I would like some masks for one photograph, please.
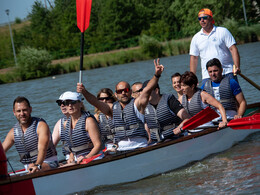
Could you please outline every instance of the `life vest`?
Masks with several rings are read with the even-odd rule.
[[[90,117],[94,118],[95,117],[88,112],[82,112],[80,119],[78,120],[74,129],[71,129],[71,117],[69,117],[66,124],[65,135],[65,141],[66,139],[65,146],[65,150],[71,152],[76,155],[84,154],[88,154],[93,148],[93,144],[89,136],[89,134],[86,130],[86,120],[89,116]]]
[[[115,141],[117,142],[128,137],[134,137],[138,136],[143,137],[147,137],[147,134],[144,127],[144,123],[136,116],[134,109],[134,99],[133,99],[125,106],[124,110],[118,101],[113,103],[113,126],[111,129],[112,133],[116,134],[115,135]]]
[[[0,180],[3,179],[5,179],[8,175],[7,164],[7,160],[2,144],[0,140]]]
[[[185,95],[182,96],[182,104],[186,111],[192,116],[196,115],[196,114],[202,110],[203,110],[202,106],[200,105],[202,104],[201,95],[202,90],[198,88],[197,89],[197,90],[192,97],[191,101],[189,102],[188,103],[187,96]]]
[[[20,156],[20,161],[24,164],[26,164],[35,163],[37,159],[38,153],[38,136],[37,131],[38,123],[41,121],[45,122],[44,120],[40,118],[32,117],[32,121],[30,126],[26,129],[25,133],[24,134],[19,124],[19,122],[16,123],[14,127],[14,140],[15,146]],[[58,155],[57,154],[56,150],[53,144],[51,136],[50,135],[50,139],[46,154],[45,159],[54,156]]]
[[[222,104],[226,111],[227,110],[233,110],[237,111],[236,102],[235,96],[233,94],[231,90],[230,83],[230,78],[226,76],[224,76],[220,83],[219,88],[220,99],[220,103]],[[214,97],[214,93],[212,85],[210,78],[205,84],[204,89],[206,92],[210,94]]]
[[[151,139],[155,140],[160,141],[169,137],[174,136],[173,129],[181,123],[181,121],[179,117],[172,111],[171,110],[168,105],[168,101],[171,97],[173,95],[167,94],[163,94],[156,108],[156,110],[149,102],[145,110],[145,122],[146,122],[151,133]]]
[[[65,149],[65,141],[66,143],[65,136],[65,131],[64,124],[67,120],[67,118],[65,115],[62,119],[61,117],[60,130],[60,139],[62,143],[62,152],[64,156],[65,156],[70,153],[69,151]]]
[[[102,139],[102,141],[106,142],[107,141],[109,140],[114,141],[114,135],[111,131],[112,122],[113,124],[111,117],[107,118],[105,114],[101,113],[100,113],[98,117],[99,119],[99,126]]]

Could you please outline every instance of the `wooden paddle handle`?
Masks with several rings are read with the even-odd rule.
[[[238,74],[252,85],[259,90],[260,90],[260,86],[258,85],[247,77],[241,73]]]

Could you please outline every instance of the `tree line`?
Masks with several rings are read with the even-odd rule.
[[[212,10],[216,25],[222,25],[227,19],[232,19],[240,25],[245,25],[242,1],[234,0],[207,0],[209,1],[201,0],[127,0],[93,0],[89,28],[84,32],[85,40],[85,53],[94,53],[135,46],[139,45],[140,36],[147,36],[152,37],[161,42],[175,39],[179,39],[193,36],[200,28],[197,17],[198,11],[203,8],[209,8]],[[52,8],[47,8],[39,1],[35,1],[31,12],[28,17],[31,23],[18,30],[14,30],[14,35],[15,45],[17,53],[23,48],[28,46],[34,48],[47,50],[54,59],[80,55],[80,31],[77,26],[76,9],[76,0],[54,0],[55,6]],[[244,0],[249,25],[258,23],[260,18],[259,10],[260,0]],[[2,50],[0,51],[10,54],[1,55],[0,63],[7,58],[12,59],[12,49],[10,45],[6,51]]]

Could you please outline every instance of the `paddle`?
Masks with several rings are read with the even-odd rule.
[[[260,86],[258,85],[250,79],[241,73],[238,73],[240,76],[252,85],[259,90],[260,90]],[[233,70],[235,70],[236,69],[236,65],[233,65]],[[235,73],[234,75],[236,75]]]
[[[90,17],[92,0],[76,0],[77,19],[77,25],[81,32],[81,47],[80,64],[79,82],[80,84],[82,81],[83,60],[84,50],[84,32],[89,26]]]
[[[255,114],[251,116],[238,119],[234,119],[230,121],[227,125],[227,126],[232,128],[233,129],[260,129],[260,113],[256,113],[258,114]]]
[[[215,118],[219,117],[219,116],[212,108],[208,107],[198,113],[183,124],[182,130],[194,129],[195,128],[201,125],[213,120]]]

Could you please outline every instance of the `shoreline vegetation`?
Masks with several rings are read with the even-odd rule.
[[[137,0],[128,1],[122,0],[97,0],[92,1],[90,25],[84,34],[85,39],[84,48],[84,59],[83,70],[87,70],[97,68],[139,61],[188,53],[191,39],[201,28],[198,22],[197,15],[200,9],[206,7],[213,11],[216,25],[225,27],[231,32],[238,44],[242,44],[252,42],[260,41],[260,7],[259,2],[247,0],[243,1],[246,5],[243,11],[241,2],[239,3],[235,0],[214,0],[206,2],[199,0],[192,1],[188,0],[143,1]],[[26,21],[22,21],[18,17],[12,25],[13,38],[17,59],[17,65],[15,65],[12,47],[8,25],[0,27],[0,84],[24,81],[34,79],[79,71],[80,41],[80,31],[77,26],[76,1],[55,0],[53,6],[47,7],[40,1],[35,1],[30,12],[27,17]],[[244,13],[246,12],[247,18],[247,24],[245,24]]]
[[[151,37],[145,36],[140,38],[140,46],[130,48],[126,48],[104,52],[97,53],[93,54],[84,55],[83,70],[86,70],[98,68],[105,67],[133,62],[153,59],[159,57],[176,56],[174,55],[187,54],[189,50],[191,38],[192,37],[183,39],[167,41],[162,43]],[[9,83],[18,82],[45,77],[69,73],[75,72],[79,71],[80,56],[66,58],[53,60],[49,59],[47,63],[43,67],[32,70],[34,73],[30,76],[26,78],[26,73],[23,77],[24,71],[20,68],[27,68],[25,67],[11,67],[3,69],[0,69],[0,84],[4,84]],[[253,37],[249,33],[249,37],[244,40],[240,40],[237,44],[242,44],[252,42],[256,42],[260,40],[260,35]],[[39,73],[40,70],[43,73]],[[25,58],[27,58],[25,53]]]

